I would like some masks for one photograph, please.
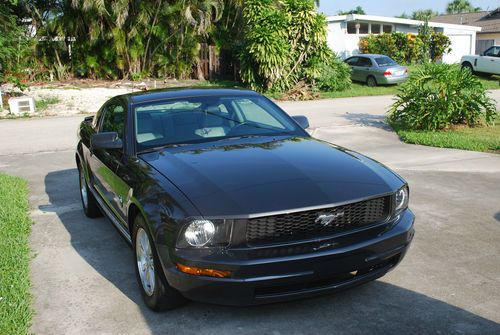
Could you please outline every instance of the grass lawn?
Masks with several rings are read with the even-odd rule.
[[[369,87],[366,84],[362,83],[353,82],[352,87],[348,90],[337,92],[334,91],[330,92],[321,92],[319,97],[328,99],[331,98],[354,97],[361,96],[393,95],[398,94],[398,85],[385,86]],[[478,76],[478,77],[487,90],[500,89],[500,76],[492,76],[488,77],[484,76]],[[415,70],[417,66],[410,66],[409,71]]]
[[[417,131],[400,129],[393,127],[403,141],[407,143],[417,144],[429,146],[460,149],[466,150],[486,152],[493,152],[500,153],[500,120],[497,120],[493,126],[487,127],[463,128],[459,128],[451,130],[431,132],[433,131]]]
[[[29,272],[30,250],[28,243],[28,237],[31,225],[31,221],[28,212],[28,189],[27,184],[22,178],[12,177],[0,173],[0,300],[0,334],[27,334],[30,326],[32,316]]]

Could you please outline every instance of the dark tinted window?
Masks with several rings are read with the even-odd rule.
[[[369,58],[361,57],[360,57],[358,62],[357,65],[358,66],[371,67],[372,65],[372,63],[370,59]]]
[[[347,59],[346,62],[348,65],[353,66],[357,64],[359,58],[357,57],[354,57]]]
[[[118,104],[110,104],[105,107],[103,111],[104,115],[103,114],[103,119],[101,127],[101,132],[117,132],[119,137],[119,138],[123,139],[124,132],[125,126],[125,110],[123,106]]]
[[[375,62],[379,65],[377,66],[386,66],[397,65],[397,64],[394,60],[389,57],[385,56],[381,57],[379,57],[375,58]]]
[[[392,31],[392,27],[393,29],[392,25],[383,25],[383,32],[386,33],[391,33]]]

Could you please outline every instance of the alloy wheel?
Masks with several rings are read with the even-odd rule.
[[[136,252],[137,266],[142,286],[145,292],[148,296],[152,296],[154,292],[155,288],[155,271],[153,255],[152,250],[147,233],[143,228],[139,228],[136,235],[135,246]]]

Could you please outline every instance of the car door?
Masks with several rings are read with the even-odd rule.
[[[483,55],[477,58],[477,63],[475,67],[475,71],[494,74],[500,74],[500,46],[493,46],[484,52]]]
[[[364,82],[366,82],[367,78],[371,73],[372,75],[373,68],[372,70],[373,65],[371,59],[366,57],[359,57],[356,67],[359,75],[358,80]]]
[[[123,169],[124,161],[124,148],[116,149],[99,149],[91,148],[91,169],[93,174],[93,178],[94,187],[109,208],[121,222],[126,227],[125,213],[126,201],[129,197],[130,188],[118,175],[119,170]],[[98,128],[98,132],[117,132],[119,138],[126,144],[125,133],[125,127],[127,116],[127,105],[123,102],[119,100],[113,100],[103,107],[101,119]]]
[[[359,80],[359,72],[358,72],[356,64],[357,64],[359,58],[357,57],[350,57],[345,61],[351,68],[351,79],[354,80]]]

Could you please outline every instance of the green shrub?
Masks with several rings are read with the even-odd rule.
[[[419,34],[397,32],[372,35],[361,38],[359,44],[361,53],[383,54],[395,59],[398,63],[405,64],[421,63],[429,61],[430,56],[434,62],[441,59],[443,55],[451,51],[450,47],[451,43],[448,37],[441,33],[431,32],[421,29]]]
[[[340,59],[336,57],[332,57],[332,59],[328,62],[323,63],[321,67],[319,76],[315,79],[315,83],[317,88],[323,91],[342,91],[350,88],[352,83],[351,78],[351,68],[344,62]]]
[[[420,130],[437,130],[448,128],[452,125],[463,124],[470,126],[480,123],[483,119],[487,124],[492,123],[496,115],[496,103],[487,96],[486,90],[477,77],[467,70],[462,70],[459,65],[439,64],[427,63],[414,72],[406,83],[401,86],[395,102],[391,107],[388,118],[389,122],[405,129]]]

